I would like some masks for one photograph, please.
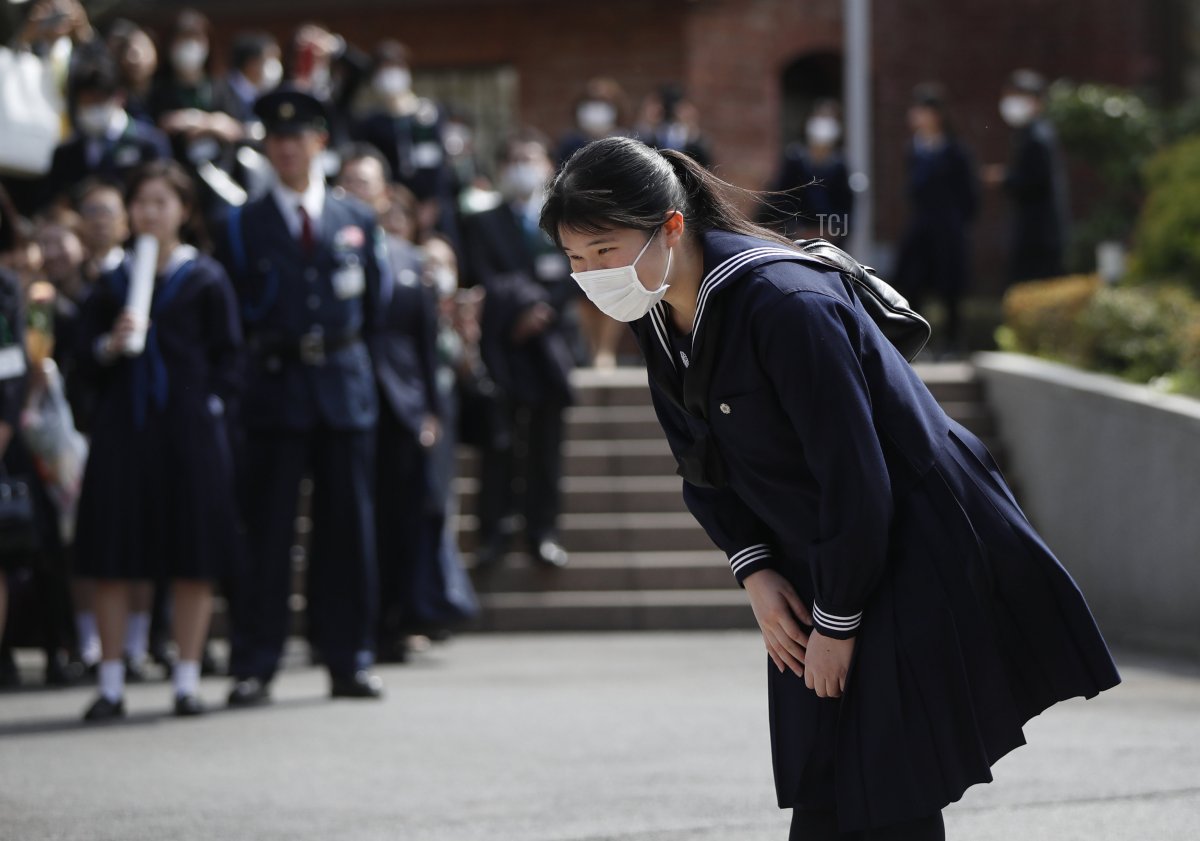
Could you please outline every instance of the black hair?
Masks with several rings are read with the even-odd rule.
[[[275,37],[265,32],[244,32],[238,34],[233,41],[230,54],[232,67],[239,72],[244,70],[250,63],[262,57],[273,47],[278,46]]]
[[[0,184],[0,254],[7,253],[24,244],[24,240],[27,233],[23,233],[22,219],[3,184]]]
[[[94,93],[110,98],[122,90],[119,73],[115,61],[105,53],[95,53],[87,57],[71,74],[70,87],[75,98],[82,93]]]
[[[722,181],[687,155],[673,150],[656,150],[639,141],[621,136],[594,140],[571,156],[551,183],[540,219],[540,227],[561,247],[560,229],[596,234],[623,227],[651,232],[661,226],[671,211],[682,212],[688,230],[694,234],[717,230],[743,234],[790,246],[792,241],[752,222],[727,198],[730,191],[759,196]]]
[[[150,181],[159,180],[165,181],[178,197],[188,214],[179,233],[181,241],[189,243],[205,251],[210,243],[198,203],[198,195],[195,181],[183,166],[173,159],[159,159],[141,165],[130,174],[125,193],[125,199],[127,207],[132,204],[141,188]]]
[[[385,182],[390,183],[393,179],[392,167],[386,158],[375,145],[365,142],[352,142],[344,146],[339,150],[341,159],[341,169],[352,163],[363,160],[374,160],[380,164]]]
[[[512,159],[512,157],[518,146],[530,144],[537,144],[549,156],[551,151],[550,140],[543,132],[533,126],[523,126],[504,137],[498,146],[496,160],[497,164],[502,166]]]
[[[913,88],[912,105],[927,108],[934,112],[937,116],[941,131],[946,137],[952,138],[956,136],[955,125],[948,110],[946,89],[939,82],[922,82]]]
[[[105,190],[112,191],[123,200],[125,189],[123,185],[113,178],[102,176],[90,176],[78,184],[70,193],[70,201],[72,208],[78,211],[88,198],[96,192]]]

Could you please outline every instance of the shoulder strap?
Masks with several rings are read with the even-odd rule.
[[[232,206],[229,211],[227,218],[229,244],[235,271],[238,275],[244,275],[248,269],[242,220],[243,206]]]

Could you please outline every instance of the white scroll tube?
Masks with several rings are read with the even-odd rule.
[[[144,349],[157,268],[159,244],[157,239],[151,235],[144,234],[137,237],[135,242],[132,269],[126,305],[127,310],[132,316],[138,328],[131,335],[125,349],[126,356],[139,356]]]

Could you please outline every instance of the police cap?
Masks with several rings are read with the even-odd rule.
[[[329,125],[328,111],[322,102],[307,92],[289,85],[281,86],[259,97],[254,106],[254,113],[262,123],[267,134],[297,134],[307,130],[328,131]]]

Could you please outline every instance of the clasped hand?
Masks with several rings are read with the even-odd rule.
[[[821,698],[838,698],[843,694],[854,648],[855,639],[840,640],[825,636],[815,629],[806,633],[800,625],[812,626],[812,616],[789,582],[775,570],[765,569],[752,574],[743,581],[769,655],[780,672],[789,669],[799,677]]]

